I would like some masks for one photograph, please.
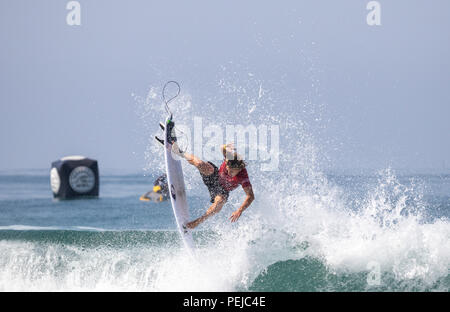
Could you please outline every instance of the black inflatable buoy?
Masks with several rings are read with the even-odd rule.
[[[99,175],[98,164],[96,160],[91,159],[81,156],[68,156],[52,163],[52,166],[50,174],[50,183],[54,198],[63,199],[67,199],[83,197],[97,197],[99,194]]]

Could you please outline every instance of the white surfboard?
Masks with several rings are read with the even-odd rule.
[[[171,135],[175,136],[175,133],[171,133],[174,123],[169,116],[166,120],[164,134],[164,149],[166,169],[168,183],[171,202],[178,229],[181,235],[184,245],[189,249],[187,250],[192,251],[194,247],[194,243],[191,230],[184,227],[184,224],[190,221],[189,216],[189,209],[186,196],[185,186],[181,162],[177,157],[178,156],[172,154]]]

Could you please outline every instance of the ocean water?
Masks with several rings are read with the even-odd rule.
[[[196,246],[194,258],[186,252],[178,234],[169,202],[153,203],[139,201],[139,197],[151,188],[153,181],[160,172],[128,174],[100,174],[100,198],[62,201],[53,200],[50,188],[49,169],[0,172],[0,291],[329,291],[450,291],[450,175],[398,175],[392,168],[365,175],[326,174],[315,171],[295,180],[289,175],[280,175],[276,181],[264,176],[251,175],[256,197],[255,201],[236,224],[227,220],[243,199],[243,190],[234,191],[222,211],[194,231]],[[186,176],[191,217],[198,217],[208,206],[208,197],[197,173]]]

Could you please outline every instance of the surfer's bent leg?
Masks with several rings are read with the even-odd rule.
[[[186,160],[192,165],[193,165],[199,170],[201,175],[208,176],[209,176],[214,173],[214,167],[209,163],[204,161],[192,154],[184,153],[183,155]]]
[[[215,198],[214,202],[209,208],[204,215],[191,222],[187,223],[186,226],[187,227],[192,229],[196,227],[203,222],[208,218],[213,215],[219,212],[222,208],[226,202],[228,200],[223,196],[218,194]]]

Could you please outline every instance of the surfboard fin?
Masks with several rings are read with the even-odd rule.
[[[184,155],[185,150],[180,149],[176,142],[177,142],[177,138],[174,136],[173,136],[170,134],[168,138],[168,142],[173,145],[173,147],[172,151],[176,154],[180,156],[182,156],[183,153]],[[165,143],[163,139],[161,139],[156,136],[155,137],[155,138],[160,144],[164,146]],[[174,124],[173,122],[169,122],[168,124],[169,130],[172,129],[173,131]],[[163,123],[160,122],[159,125],[162,130],[165,131],[165,127]]]
[[[155,139],[163,146],[164,146],[164,140],[161,139],[156,136],[155,135]]]

